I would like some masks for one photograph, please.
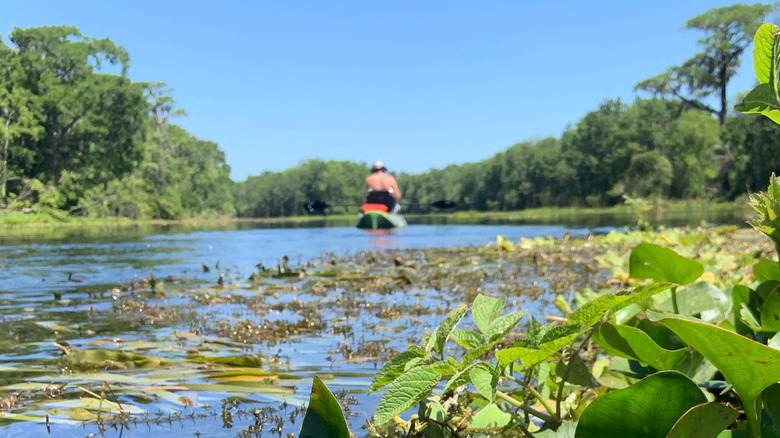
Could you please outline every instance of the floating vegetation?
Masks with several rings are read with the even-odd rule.
[[[538,321],[563,317],[576,295],[630,283],[627,273],[627,253],[640,242],[659,242],[681,253],[695,251],[698,259],[711,260],[707,273],[714,281],[772,247],[735,228],[605,234],[560,240],[541,238],[512,242],[499,238],[492,246],[359,252],[349,256],[326,254],[308,261],[293,261],[283,255],[271,269],[259,264],[247,270],[218,263],[214,267],[196,260],[182,275],[155,278],[150,266],[148,278],[117,279],[115,284],[78,293],[61,294],[43,311],[26,311],[0,321],[0,423],[12,436],[46,431],[120,436],[123,430],[136,429],[157,433],[171,429],[176,436],[212,436],[227,427],[242,437],[297,435],[314,374],[325,380],[348,417],[351,431],[361,430],[376,407],[377,397],[366,395],[377,369],[441,321],[459,303],[470,303],[480,294],[506,298],[507,311],[527,310]],[[7,310],[35,306],[27,302],[6,297],[0,305]],[[475,326],[468,316],[462,323],[464,329]]]

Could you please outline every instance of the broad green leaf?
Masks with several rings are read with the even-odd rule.
[[[555,368],[555,374],[562,380],[579,386],[592,387],[596,386],[590,370],[579,355],[575,355],[572,359],[571,367],[569,369],[569,361],[561,361]],[[566,374],[568,369],[568,376]]]
[[[476,332],[471,330],[458,329],[452,331],[450,335],[453,340],[460,345],[466,348],[477,348],[485,343],[484,339],[482,335]]]
[[[515,361],[520,360],[525,367],[530,367],[538,363],[548,359],[563,348],[571,343],[582,333],[582,329],[577,326],[573,326],[576,331],[566,336],[560,337],[554,340],[540,344],[538,349],[532,349],[521,347],[512,347],[497,351],[495,355],[501,368],[503,368]]]
[[[500,370],[493,362],[480,362],[472,368],[469,372],[470,379],[479,393],[484,397],[490,401],[494,401]]]
[[[715,365],[742,399],[748,422],[754,430],[758,427],[758,413],[756,409],[756,402],[764,389],[780,380],[780,352],[750,339],[719,327],[704,323],[666,317],[658,322],[670,328],[688,344]]]
[[[403,374],[406,365],[411,359],[421,358],[425,355],[422,351],[416,350],[411,350],[400,354],[389,361],[377,372],[370,386],[370,391],[372,392],[376,391],[390,383],[398,377]]]
[[[311,395],[309,398],[309,406],[306,410],[306,414],[301,425],[301,433],[298,435],[302,438],[349,438],[349,429],[347,426],[347,422],[337,400],[319,377],[314,376],[314,382],[311,387]]]
[[[668,289],[675,285],[671,283],[656,283],[643,286],[634,289],[613,294],[603,294],[590,301],[572,313],[569,317],[569,323],[588,327],[594,325],[610,312],[614,312],[632,304]]]
[[[392,382],[381,399],[374,415],[374,421],[379,424],[383,424],[387,422],[397,415],[412,407],[418,403],[431,392],[438,382],[440,378],[439,374],[429,366],[423,366],[414,368],[396,379]]]
[[[496,405],[492,403],[489,403],[470,419],[468,425],[469,429],[503,428],[508,425],[512,418],[512,415],[503,411]]]
[[[672,371],[665,371],[648,376],[630,387],[603,395],[592,402],[585,410],[580,418],[574,438],[630,437],[635,438],[665,438],[679,418],[694,406],[708,402],[696,384],[682,374]]]
[[[756,263],[753,267],[753,274],[756,279],[760,282],[764,282],[772,280],[780,281],[780,267],[777,262],[772,261],[763,259]]]
[[[419,404],[418,415],[421,419],[426,420],[427,424],[425,428],[425,438],[446,438],[450,435],[446,435],[441,424],[446,422],[447,418],[447,414],[446,411],[439,401],[439,397],[431,396],[423,399]]]
[[[672,250],[652,244],[639,244],[632,250],[629,261],[630,278],[639,279],[651,279],[657,282],[670,282],[683,285],[693,282],[703,274],[703,266],[696,261],[680,256]]]
[[[481,332],[485,334],[489,326],[499,317],[500,313],[504,306],[507,298],[503,296],[499,299],[484,295],[479,294],[475,299],[472,305],[472,314],[474,321]]]
[[[763,331],[774,332],[780,332],[780,291],[775,289],[768,295],[761,308],[760,318],[761,320],[761,328]]]
[[[642,319],[637,323],[637,328],[648,334],[655,343],[668,350],[674,350],[688,347],[676,334],[666,327],[646,319]]]
[[[593,338],[608,354],[635,360],[659,370],[671,370],[676,369],[688,355],[688,350],[684,348],[672,350],[667,350],[655,343],[649,335],[638,328],[628,326],[603,323]]]
[[[751,114],[752,113],[763,114],[771,112],[773,108],[777,105],[774,95],[774,90],[770,84],[759,84],[745,96],[741,104],[735,105],[735,109],[743,113]]]
[[[706,438],[715,437],[735,421],[740,413],[725,404],[712,402],[694,406],[679,419],[666,438]]]
[[[462,303],[448,313],[444,320],[434,332],[433,337],[435,340],[432,349],[438,353],[442,352],[445,344],[451,332],[462,318],[468,309],[466,304]]]
[[[766,389],[762,397],[763,401],[762,430],[765,437],[775,437],[780,436],[780,384],[774,384]]]
[[[704,281],[700,281],[680,288],[676,291],[679,313],[685,315],[700,315],[702,320],[715,323],[722,321],[731,305],[726,295],[719,289],[710,283]],[[656,306],[657,310],[668,311],[673,311],[673,307],[671,295],[669,299]]]
[[[754,36],[754,43],[753,54],[754,68],[757,80],[761,84],[769,84],[772,72],[772,68],[774,37],[774,33],[778,27],[772,24],[766,23],[761,25]]]
[[[488,342],[498,341],[504,338],[519,322],[527,312],[523,311],[521,312],[516,312],[504,315],[494,320],[484,332]]]
[[[780,110],[770,109],[772,110],[766,110],[761,112],[761,114],[765,116],[777,124],[780,124]]]
[[[333,395],[319,377],[315,375],[307,410],[302,423],[299,436],[302,438],[350,438],[350,433],[344,415],[338,402]]]

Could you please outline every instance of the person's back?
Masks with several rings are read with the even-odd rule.
[[[367,203],[377,203],[386,205],[389,211],[393,211],[397,200],[401,199],[401,192],[394,177],[386,172],[387,170],[382,162],[378,161],[373,164],[370,175],[366,176],[366,181]]]

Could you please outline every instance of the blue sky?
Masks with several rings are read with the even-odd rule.
[[[390,170],[415,173],[454,164],[485,159],[519,141],[559,135],[606,98],[634,99],[633,85],[687,59],[697,51],[698,32],[680,30],[686,20],[709,9],[735,2],[703,0],[529,2],[525,1],[226,1],[132,0],[51,1],[27,0],[4,3],[0,21],[0,31],[6,39],[15,25],[22,28],[58,24],[74,25],[90,37],[108,37],[128,50],[131,57],[130,78],[140,81],[162,80],[174,88],[173,96],[189,116],[178,120],[192,135],[217,142],[226,154],[232,178],[239,181],[267,170],[280,171],[309,158],[385,162]],[[753,86],[752,61],[748,53],[738,76],[731,83],[730,97]]]

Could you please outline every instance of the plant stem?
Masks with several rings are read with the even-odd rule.
[[[594,333],[600,328],[601,322],[596,324],[583,341],[575,350],[571,355],[566,370],[559,387],[556,403],[556,410],[555,412],[556,418],[561,418],[561,406],[564,388],[567,380],[572,368],[573,364],[573,360],[572,358],[578,355],[583,346],[587,345],[587,344]]]
[[[760,422],[759,415],[761,411],[758,406],[760,402],[761,398],[760,396],[756,398],[752,398],[742,397],[743,407],[748,423],[748,427],[751,438],[761,438]]]
[[[553,418],[549,415],[532,408],[526,405],[506,394],[500,391],[496,391],[496,396],[518,408],[533,415],[546,422],[552,422]]]
[[[525,386],[529,392],[535,397],[536,397],[551,417],[554,422],[560,422],[560,417],[543,397],[539,394],[537,390],[530,385]]]
[[[673,309],[674,313],[679,314],[679,309],[676,292],[677,287],[673,287],[671,290],[671,294]]]

